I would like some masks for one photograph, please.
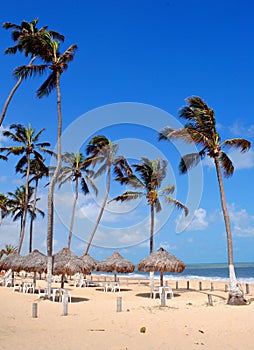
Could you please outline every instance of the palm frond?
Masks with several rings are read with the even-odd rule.
[[[162,209],[159,199],[157,198],[154,203],[155,207],[155,209],[157,213],[161,211]]]
[[[37,91],[37,97],[40,98],[44,97],[45,96],[49,96],[53,89],[54,90],[56,87],[56,71],[53,71],[46,80],[39,88]]]
[[[89,193],[89,189],[86,182],[84,178],[81,178],[81,187],[82,191],[85,195]]]
[[[251,148],[251,142],[248,141],[248,140],[241,138],[236,138],[234,139],[229,139],[222,142],[222,145],[227,146],[225,147],[240,149],[241,152],[243,153],[247,151]]]
[[[221,168],[222,166],[224,176],[228,178],[229,177],[233,175],[234,171],[234,166],[230,158],[228,157],[226,153],[222,152],[220,152],[219,161]]]
[[[179,170],[181,174],[183,174],[187,172],[191,168],[196,166],[204,156],[205,155],[204,150],[201,150],[201,151],[197,153],[193,153],[185,155],[182,157],[179,165]]]
[[[175,186],[174,185],[170,185],[168,186],[163,188],[159,191],[165,195],[171,194],[174,193],[175,189]]]
[[[143,196],[143,192],[138,192],[128,191],[126,192],[121,195],[114,198],[107,203],[109,203],[113,201],[119,201],[124,202],[122,201],[127,201],[135,199],[137,199]]]
[[[163,198],[167,201],[166,202],[173,205],[178,209],[184,210],[185,216],[187,216],[189,212],[188,208],[182,203],[178,200],[177,200],[174,198],[167,196],[166,196]]]

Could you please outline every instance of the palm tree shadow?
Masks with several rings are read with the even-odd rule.
[[[71,299],[71,303],[78,303],[88,301],[91,299],[80,297],[72,297]]]
[[[147,298],[151,298],[151,293],[149,292],[145,293],[141,293],[135,294],[135,296],[140,297]],[[175,293],[174,292],[174,297],[179,297],[182,295]],[[167,299],[170,299],[169,295]]]

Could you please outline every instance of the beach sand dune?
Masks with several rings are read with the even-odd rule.
[[[214,283],[215,291],[210,291],[210,281],[203,282],[203,290],[200,292],[198,281],[190,281],[190,290],[186,290],[186,281],[179,282],[179,289],[175,290],[175,282],[169,281],[175,295],[174,299],[167,299],[167,307],[161,307],[159,298],[155,299],[149,298],[150,290],[147,284],[131,280],[126,285],[126,278],[121,281],[121,292],[105,292],[99,287],[75,288],[72,281],[66,286],[71,289],[72,303],[68,303],[68,316],[62,316],[63,306],[62,302],[55,302],[37,299],[38,295],[13,292],[11,288],[0,287],[0,349],[33,350],[49,349],[74,350],[88,349],[115,350],[186,349],[211,349],[215,350],[224,349],[236,350],[253,348],[254,338],[253,326],[254,322],[254,294],[254,285],[250,285],[250,293],[246,297],[250,300],[250,304],[245,306],[232,306],[226,305],[227,294],[224,290],[224,284],[218,282]],[[38,311],[38,318],[32,318],[32,303],[37,303]],[[117,297],[122,297],[122,312],[117,312]],[[212,295],[213,306],[209,306],[207,293]],[[141,327],[145,327],[145,332],[141,333]],[[40,284],[46,283],[40,280]]]

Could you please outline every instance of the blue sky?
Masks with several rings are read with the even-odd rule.
[[[135,163],[142,155],[151,158],[162,157],[168,160],[169,173],[164,185],[172,184],[176,186],[175,197],[188,205],[192,211],[187,223],[181,216],[181,212],[169,207],[162,200],[163,210],[156,218],[155,250],[162,246],[187,263],[204,262],[227,262],[225,231],[221,213],[219,194],[216,176],[213,166],[208,160],[188,175],[179,175],[178,166],[180,155],[191,151],[189,147],[179,143],[173,144],[157,142],[157,131],[166,125],[181,126],[178,116],[178,109],[185,104],[184,98],[193,95],[200,96],[215,110],[218,128],[222,138],[244,137],[253,142],[254,131],[253,112],[254,51],[253,40],[254,35],[253,20],[254,4],[250,1],[178,1],[174,0],[82,1],[56,1],[47,6],[31,1],[1,2],[1,22],[8,21],[19,24],[23,19],[30,21],[39,16],[39,27],[46,25],[64,34],[66,38],[62,51],[75,42],[79,46],[75,58],[62,77],[63,146],[68,151],[83,150],[92,135],[103,134],[119,145],[119,154],[125,154]],[[135,262],[149,254],[149,209],[143,200],[122,205],[115,203],[108,205],[90,252],[95,258],[102,259],[117,249],[125,256]],[[254,217],[251,181],[254,170],[254,154],[252,149],[241,158],[237,152],[229,153],[235,165],[234,177],[224,180],[226,194],[232,225],[235,261],[242,262],[254,261],[253,247],[254,241]],[[55,95],[39,100],[35,96],[35,92],[45,77],[23,82],[11,103],[3,127],[7,128],[13,123],[31,124],[36,131],[46,127],[41,139],[54,145],[57,123]],[[72,248],[79,256],[83,253],[103,196],[105,181],[102,177],[97,183],[101,189],[99,197],[80,195],[76,217]],[[55,252],[66,245],[74,187],[70,184],[56,193]],[[4,49],[12,44],[9,32],[2,29],[0,33],[1,52],[0,79],[1,83],[0,98],[2,106],[14,82],[12,71],[17,66],[28,62],[22,55],[4,56]],[[1,164],[0,192],[12,191],[23,182],[12,170],[18,159],[10,158],[9,162]],[[0,247],[7,243],[17,244],[19,225],[9,219],[2,222],[0,229]],[[34,247],[46,252],[46,219],[36,221]],[[46,212],[47,206],[47,190],[40,188],[41,206]],[[126,189],[112,183],[111,197],[121,193]],[[25,237],[23,253],[27,252],[29,238]],[[1,137],[0,144],[5,145],[7,141]]]

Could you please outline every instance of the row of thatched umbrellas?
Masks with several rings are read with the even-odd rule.
[[[108,272],[114,272],[115,278],[117,273],[130,273],[134,271],[135,267],[133,263],[126,259],[117,252],[115,252],[109,257],[100,262],[88,255],[84,255],[79,258],[67,248],[64,248],[53,256],[53,275],[73,275],[78,272],[88,274],[93,270]],[[138,271],[150,272],[152,271],[156,272],[159,271],[160,275],[161,285],[163,285],[163,272],[182,272],[185,268],[185,264],[174,256],[166,251],[162,247],[157,252],[153,253],[146,258],[141,260],[138,264]],[[9,255],[0,261],[0,268],[5,270],[10,269],[14,271],[19,272],[23,270],[29,272],[35,272],[42,273],[47,271],[47,256],[36,250],[25,256],[15,253]]]

